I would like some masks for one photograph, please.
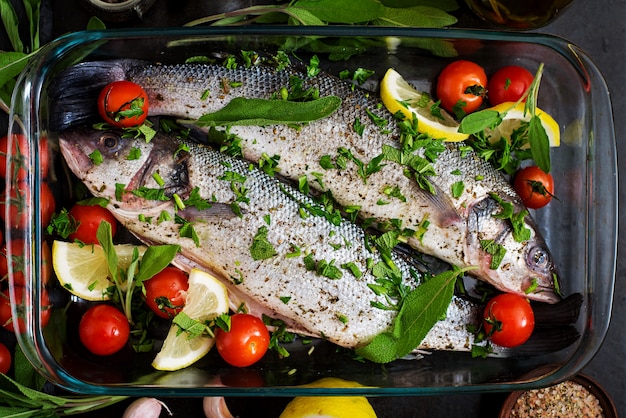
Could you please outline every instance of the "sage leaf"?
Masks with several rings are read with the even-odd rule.
[[[8,82],[13,79],[22,71],[26,64],[30,55],[20,52],[0,52],[0,86],[4,85]]]
[[[300,102],[296,102],[281,100],[249,98],[238,97],[233,99],[223,108],[215,112],[203,115],[195,123],[206,126],[260,126],[280,124],[292,124],[305,123],[324,118],[335,112],[341,104],[341,99],[336,96],[326,96],[315,100]]]
[[[314,14],[307,10],[296,7],[290,7],[284,10],[291,17],[289,18],[297,20],[297,25],[313,26],[323,26],[324,22],[321,20]],[[290,23],[294,26],[294,21]]]
[[[385,8],[381,3],[376,0],[342,1],[334,0],[300,0],[295,3],[295,7],[306,10],[313,14],[323,21],[329,23],[355,24],[368,22],[384,16]]]
[[[158,246],[149,246],[142,257],[139,271],[135,279],[137,283],[150,279],[169,265],[181,248],[179,245],[160,245]]]
[[[449,12],[459,9],[458,4],[456,0],[381,0],[382,4],[388,7],[401,8],[406,8],[416,6],[426,6],[435,7],[444,11]]]
[[[504,115],[495,110],[483,110],[467,115],[462,119],[458,130],[462,133],[473,134],[484,130],[491,127],[497,126],[501,122]]]
[[[0,16],[11,44],[14,51],[19,52],[25,52],[23,43],[20,38],[18,27],[18,18],[14,8],[9,0],[0,0]]]
[[[529,132],[528,134],[531,152],[532,156],[538,167],[542,169],[544,172],[549,173],[551,169],[549,139],[539,117],[534,115],[529,122]]]
[[[410,292],[403,300],[400,310],[394,321],[391,330],[378,335],[367,345],[356,349],[356,354],[376,363],[387,363],[403,357],[416,348],[435,324],[445,315],[453,295],[456,279],[463,270],[455,269],[440,274],[429,280]]]
[[[385,8],[385,14],[380,18],[372,23],[382,26],[417,27],[444,27],[457,23],[457,19],[453,16],[438,8],[425,6],[418,6],[406,8]]]
[[[96,234],[97,239],[102,248],[106,258],[110,273],[111,273],[113,278],[116,280],[118,279],[118,258],[112,240],[112,233],[111,224],[103,220],[99,225]]]

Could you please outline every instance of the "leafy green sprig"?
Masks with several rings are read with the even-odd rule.
[[[467,115],[460,121],[459,132],[471,134],[480,140],[478,148],[485,159],[493,161],[495,165],[508,171],[512,170],[511,163],[513,153],[519,153],[524,155],[523,147],[528,145],[530,149],[530,155],[537,165],[547,174],[551,169],[549,139],[537,113],[537,100],[539,87],[545,64],[541,63],[531,85],[525,94],[507,110],[503,112],[487,109]],[[493,129],[502,123],[508,111],[514,108],[525,99],[526,99],[524,113],[531,115],[528,124],[522,124],[522,130],[516,133],[515,148],[502,144],[502,140],[497,143],[496,147],[503,147],[505,152],[499,153],[495,151],[490,155],[486,152],[489,144],[484,138],[484,130]],[[495,155],[499,158],[491,158]]]

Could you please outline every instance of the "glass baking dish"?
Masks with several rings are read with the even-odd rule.
[[[36,369],[50,381],[66,389],[80,393],[166,396],[288,396],[308,394],[423,395],[519,390],[546,385],[574,376],[597,352],[609,326],[615,274],[617,221],[617,179],[615,142],[609,93],[601,74],[584,51],[562,39],[545,35],[492,32],[488,31],[335,27],[249,27],[241,28],[190,28],[90,31],[70,34],[50,43],[32,59],[20,77],[13,97],[10,132],[26,134],[29,150],[44,136],[49,140],[52,166],[60,170],[57,134],[48,117],[55,105],[47,95],[51,79],[65,68],[83,61],[129,58],[176,64],[190,57],[251,50],[271,53],[283,45],[303,45],[295,54],[308,54],[307,45],[333,45],[333,55],[316,50],[323,70],[337,75],[343,69],[369,68],[376,73],[364,86],[373,90],[386,69],[392,67],[423,91],[432,91],[433,80],[447,63],[462,58],[482,64],[489,75],[503,65],[516,64],[532,69],[545,64],[538,105],[559,121],[563,145],[552,150],[553,172],[558,189],[558,200],[533,214],[557,262],[567,293],[582,294],[581,312],[575,326],[581,336],[573,344],[557,352],[528,357],[500,358],[472,358],[468,352],[433,352],[418,360],[400,360],[384,365],[354,361],[321,341],[312,356],[307,348],[293,347],[292,356],[281,359],[268,355],[262,361],[246,369],[234,369],[218,362],[214,351],[193,366],[176,372],[158,372],[151,368],[152,353],[96,358],[86,356],[75,341],[75,328],[83,302],[70,298],[53,277],[47,284],[41,279],[42,259],[41,245],[26,246],[24,254],[25,291],[23,299],[14,301],[13,316],[24,321],[24,331],[18,334],[19,344]],[[22,230],[6,228],[7,239],[18,238],[37,244],[49,239],[40,218],[41,156],[37,151],[28,153],[26,181],[31,192],[24,197],[29,220]],[[298,386],[329,375],[359,382],[362,388],[304,388]],[[43,328],[41,301],[43,286],[49,291],[52,308],[51,323]],[[57,193],[67,187],[60,174],[47,179]],[[6,184],[11,188],[17,179],[9,177]],[[549,365],[548,372],[532,373]],[[15,285],[16,275],[11,273],[10,282]]]

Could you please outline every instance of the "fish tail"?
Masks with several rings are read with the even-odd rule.
[[[48,95],[51,103],[55,103],[50,110],[49,126],[51,130],[60,131],[76,125],[93,122],[98,116],[97,98],[103,87],[112,82],[126,79],[127,70],[138,62],[133,60],[116,60],[114,61],[97,61],[81,63],[68,68],[53,79],[48,88]]]

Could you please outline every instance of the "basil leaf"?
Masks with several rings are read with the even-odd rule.
[[[335,112],[341,104],[341,99],[336,96],[327,96],[318,99],[302,102],[296,102],[279,100],[248,98],[239,97],[233,99],[223,108],[213,113],[203,115],[195,123],[201,126],[259,126],[281,124],[290,124],[305,123],[324,118]]]

